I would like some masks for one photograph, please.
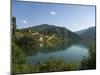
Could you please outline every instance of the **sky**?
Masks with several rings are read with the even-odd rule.
[[[17,1],[17,2],[13,0],[12,5],[12,16],[15,16],[16,18],[16,20],[17,28],[22,29],[20,28],[25,28],[35,26],[42,24],[47,24],[54,25],[67,28],[68,29],[74,32],[74,31],[78,31],[84,29],[86,29],[90,27],[95,26],[95,6],[89,6],[79,5],[65,4],[61,4],[47,3],[43,3],[27,2],[23,2]]]

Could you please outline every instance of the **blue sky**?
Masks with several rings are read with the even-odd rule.
[[[17,21],[17,28],[24,28],[38,25],[43,24],[47,24],[54,25],[62,27],[66,27],[68,29],[72,31],[77,31],[83,29],[89,28],[90,27],[95,26],[95,6],[90,6],[74,5],[62,4],[58,4],[42,3],[26,2],[20,2],[16,1],[18,2],[13,1],[12,4],[12,16],[15,16]]]

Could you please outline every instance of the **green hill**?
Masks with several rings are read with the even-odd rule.
[[[27,28],[22,29],[19,31],[25,32],[29,32],[29,30],[32,30],[30,31],[34,33],[38,32],[40,34],[49,35],[49,36],[53,34],[57,37],[61,38],[65,40],[70,40],[74,42],[76,42],[82,39],[78,36],[78,35],[63,27],[54,26],[54,25],[43,24],[41,25],[35,26]]]

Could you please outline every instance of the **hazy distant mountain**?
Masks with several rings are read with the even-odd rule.
[[[80,37],[85,39],[88,40],[95,40],[96,38],[96,27],[90,27],[90,28],[82,30],[76,32]]]
[[[63,27],[54,26],[54,25],[43,24],[41,25],[35,26],[27,28],[21,29],[24,31],[32,30],[32,32],[37,32],[47,35],[57,34],[56,35],[65,39],[70,39],[68,40],[76,41],[81,39],[78,35]]]

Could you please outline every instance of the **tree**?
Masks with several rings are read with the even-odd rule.
[[[15,41],[18,46],[25,49],[26,48],[33,48],[34,46],[34,42],[35,44],[34,38],[26,35],[22,36],[24,37],[17,38],[17,40]]]
[[[16,29],[16,17],[12,17],[12,33],[14,36]]]
[[[93,43],[93,45],[90,45],[89,50],[89,56],[88,57],[84,57],[83,61],[82,59],[82,64],[81,69],[95,69],[96,67],[96,47]]]

